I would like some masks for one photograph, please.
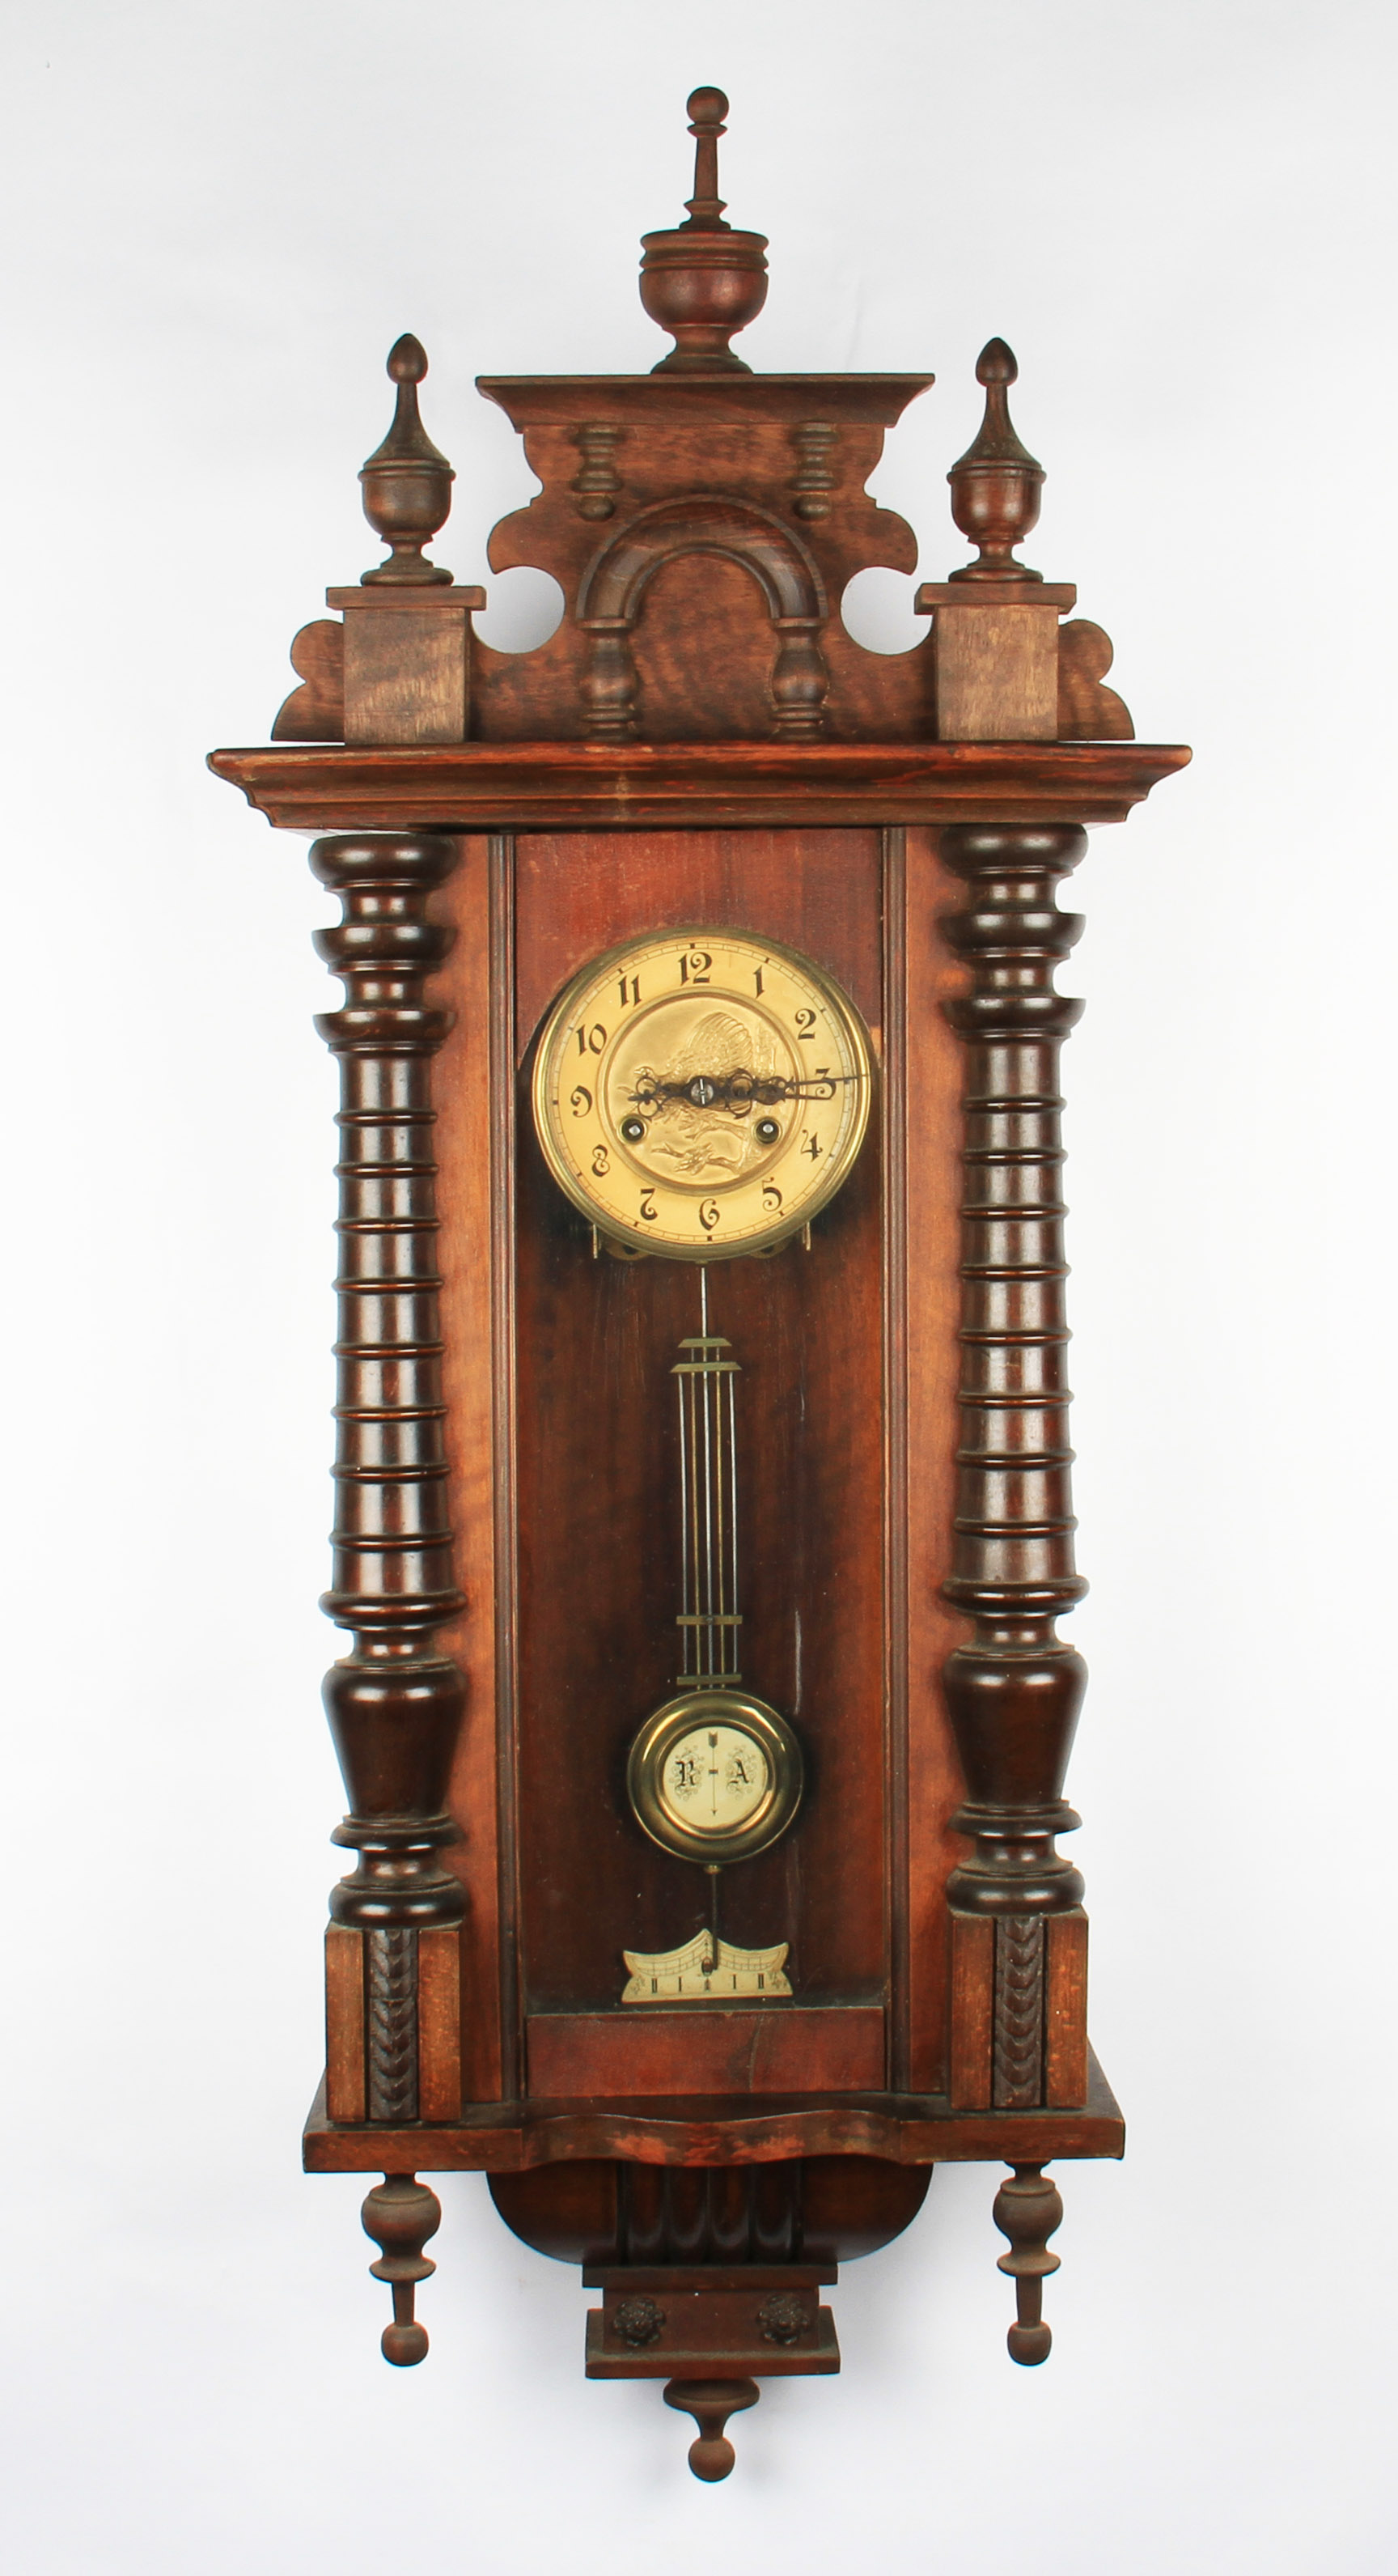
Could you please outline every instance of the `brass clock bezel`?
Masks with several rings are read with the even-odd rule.
[[[609,1243],[622,1248],[629,1256],[706,1263],[767,1255],[801,1233],[829,1205],[849,1177],[866,1139],[872,1114],[876,1061],[871,1035],[858,1007],[834,978],[802,952],[745,925],[679,925],[653,928],[594,955],[570,978],[549,1009],[536,1041],[531,1086],[534,1127],[549,1171],[563,1193]],[[556,1044],[582,994],[597,980],[668,939],[697,946],[707,941],[750,943],[803,978],[839,1025],[859,1075],[853,1120],[822,1181],[803,1197],[795,1211],[784,1212],[737,1241],[676,1244],[648,1240],[641,1229],[624,1226],[567,1161],[552,1130],[552,1079]],[[721,1201],[731,1184],[709,1183],[707,1192]]]
[[[627,1767],[627,1792],[635,1818],[652,1841],[675,1856],[710,1867],[724,1866],[769,1848],[794,1820],[804,1789],[804,1764],[798,1739],[785,1719],[754,1695],[736,1688],[685,1690],[660,1705],[644,1723],[631,1745]],[[722,1833],[697,1833],[667,1803],[663,1785],[665,1764],[674,1745],[708,1721],[745,1733],[759,1745],[768,1766],[769,1788],[762,1802],[741,1824]]]

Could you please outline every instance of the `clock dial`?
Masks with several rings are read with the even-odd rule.
[[[678,1855],[713,1867],[762,1851],[784,1831],[799,1805],[802,1785],[801,1755],[792,1729],[765,1703],[747,1693],[731,1691],[686,1691],[654,1711],[634,1741],[628,1765],[628,1790],[635,1815],[651,1838]]]
[[[783,946],[734,930],[693,929],[650,935],[609,952],[581,971],[557,1000],[541,1035],[534,1076],[534,1114],[543,1151],[560,1186],[599,1229],[631,1250],[702,1261],[767,1251],[810,1221],[847,1178],[866,1131],[871,1103],[872,1055],[868,1035],[853,1005],[825,973]]]

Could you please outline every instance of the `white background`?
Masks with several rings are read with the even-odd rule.
[[[662,2],[31,0],[8,13],[4,547],[6,1206],[6,1850],[4,2520],[17,2576],[372,2576],[389,2564],[518,2576],[972,2566],[979,2576],[1363,2576],[1392,2567],[1392,2211],[1393,915],[1386,652],[1392,630],[1391,17],[1377,2]],[[267,739],[293,631],[374,557],[354,473],[388,422],[384,352],[409,327],[431,352],[424,416],[459,471],[444,560],[480,579],[489,524],[531,488],[512,432],[470,389],[476,371],[644,369],[662,352],[633,289],[638,233],[675,220],[690,182],[682,100],[703,79],[734,99],[722,170],[733,219],[772,235],[770,304],[742,346],[761,368],[937,369],[875,483],[920,528],[923,578],[960,560],[942,477],[978,418],[973,360],[992,331],[1018,351],[1017,423],[1050,474],[1030,557],[1109,628],[1140,735],[1195,744],[1195,767],[1096,844],[1076,887],[1090,930],[1062,981],[1091,1005],[1068,1054],[1082,1558],[1095,1590],[1074,1624],[1094,1674],[1072,1779],[1094,1926],[1094,2036],[1132,2124],[1127,2164],[1067,2170],[1049,2368],[1011,2367],[989,2169],[944,2172],[906,2240],[847,2272],[836,2297],[844,2376],[768,2387],[727,2487],[701,2490],[655,2388],[586,2385],[577,2275],[516,2245],[473,2178],[447,2183],[424,2370],[387,2371],[353,2179],[302,2180],[297,2135],[319,2062],[319,1940],[340,1791],[318,1707],[328,1512],[330,1069],[309,1025],[328,992],[308,939],[326,909],[303,857],[202,769],[207,746]],[[912,586],[889,577],[870,615],[903,641]],[[505,587],[486,633],[528,632]]]

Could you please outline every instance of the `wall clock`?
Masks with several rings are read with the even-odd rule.
[[[1058,1054],[1079,1010],[1053,980],[1080,926],[1055,900],[1093,825],[1118,821],[1188,753],[1135,742],[1103,631],[1016,553],[1038,516],[1043,474],[1009,417],[1015,359],[993,339],[979,361],[984,424],[950,472],[953,518],[975,555],[916,594],[927,637],[894,657],[857,646],[839,613],[850,578],[871,563],[914,569],[912,531],[866,494],[885,434],[930,376],[753,374],[730,344],[766,297],[765,239],[728,226],[716,185],[722,94],[690,98],[697,171],[685,223],[643,239],[642,302],[674,342],[649,375],[482,379],[522,436],[540,493],[493,531],[490,564],[548,569],[566,599],[557,633],[529,654],[493,652],[471,628],[481,600],[424,553],[448,515],[452,472],[420,421],[426,353],[407,335],[389,353],[395,416],[361,476],[366,514],[390,551],[293,642],[297,682],[265,746],[211,756],[277,828],[315,833],[311,863],[344,914],[317,942],[345,997],[319,1024],[341,1065],[337,1506],[329,1612],[348,1638],[325,1695],[348,1798],[326,1944],[327,2072],[304,2136],[308,2168],[377,2174],[363,2211],[394,2306],[382,2350],[398,2366],[428,2350],[414,2304],[441,2208],[424,2174],[484,2170],[504,2221],[596,2287],[585,2364],[594,2377],[653,2377],[697,2425],[690,2465],[710,2480],[734,2465],[725,2426],[767,2377],[839,2369],[828,2285],[911,2223],[939,2161],[998,2162],[1015,2361],[1048,2355],[1041,2294],[1061,2205],[1048,2165],[1122,2152],[1122,2118],[1087,2043],[1083,1883],[1056,1841],[1078,1821],[1062,1795],[1085,1673],[1055,1624],[1079,1599],[1069,1490]]]

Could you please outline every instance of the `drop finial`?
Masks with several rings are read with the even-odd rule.
[[[688,2450],[688,2464],[695,2477],[706,2483],[720,2482],[732,2472],[736,2454],[724,2431],[730,2415],[757,2403],[761,2393],[757,2381],[745,2377],[731,2380],[669,2380],[662,2393],[667,2404],[693,2416],[699,2434]]]
[[[976,561],[950,574],[953,581],[1038,582],[1043,576],[1015,560],[1013,549],[1037,524],[1044,470],[1020,441],[1009,416],[1008,389],[1018,378],[1017,360],[1005,340],[994,338],[986,344],[977,362],[976,375],[986,394],[984,417],[974,442],[948,473],[955,524],[981,548]]]
[[[394,417],[385,438],[360,471],[365,516],[391,550],[390,559],[361,575],[361,585],[450,585],[453,574],[423,557],[423,546],[445,522],[450,508],[453,468],[427,435],[420,418],[417,387],[428,371],[428,359],[420,341],[409,332],[397,339],[386,360],[386,372],[397,389]]]
[[[1062,2223],[1063,2203],[1054,2183],[1045,2179],[1042,2165],[1015,2164],[1010,2179],[1001,2185],[992,2208],[995,2225],[1010,2241],[1010,2252],[998,2258],[998,2268],[1016,2282],[1017,2318],[1006,2334],[1010,2357],[1022,2366],[1035,2367],[1048,2358],[1053,2334],[1042,2318],[1043,2281],[1060,2268],[1060,2258],[1048,2250],[1048,2239]]]
[[[706,85],[691,92],[687,106],[695,147],[694,194],[686,203],[686,223],[644,236],[640,290],[643,307],[677,344],[652,372],[750,371],[729,346],[730,337],[758,315],[767,297],[766,236],[736,230],[724,221],[725,201],[718,196],[718,140],[726,130],[728,100],[721,90]]]
[[[384,2359],[398,2367],[413,2366],[424,2358],[429,2348],[427,2333],[414,2316],[416,2286],[435,2272],[435,2263],[424,2255],[423,2246],[441,2225],[441,2205],[435,2194],[412,2175],[391,2173],[370,2190],[362,2206],[361,2221],[366,2233],[381,2247],[380,2258],[369,2266],[371,2274],[391,2287],[394,2317],[379,2339]]]

